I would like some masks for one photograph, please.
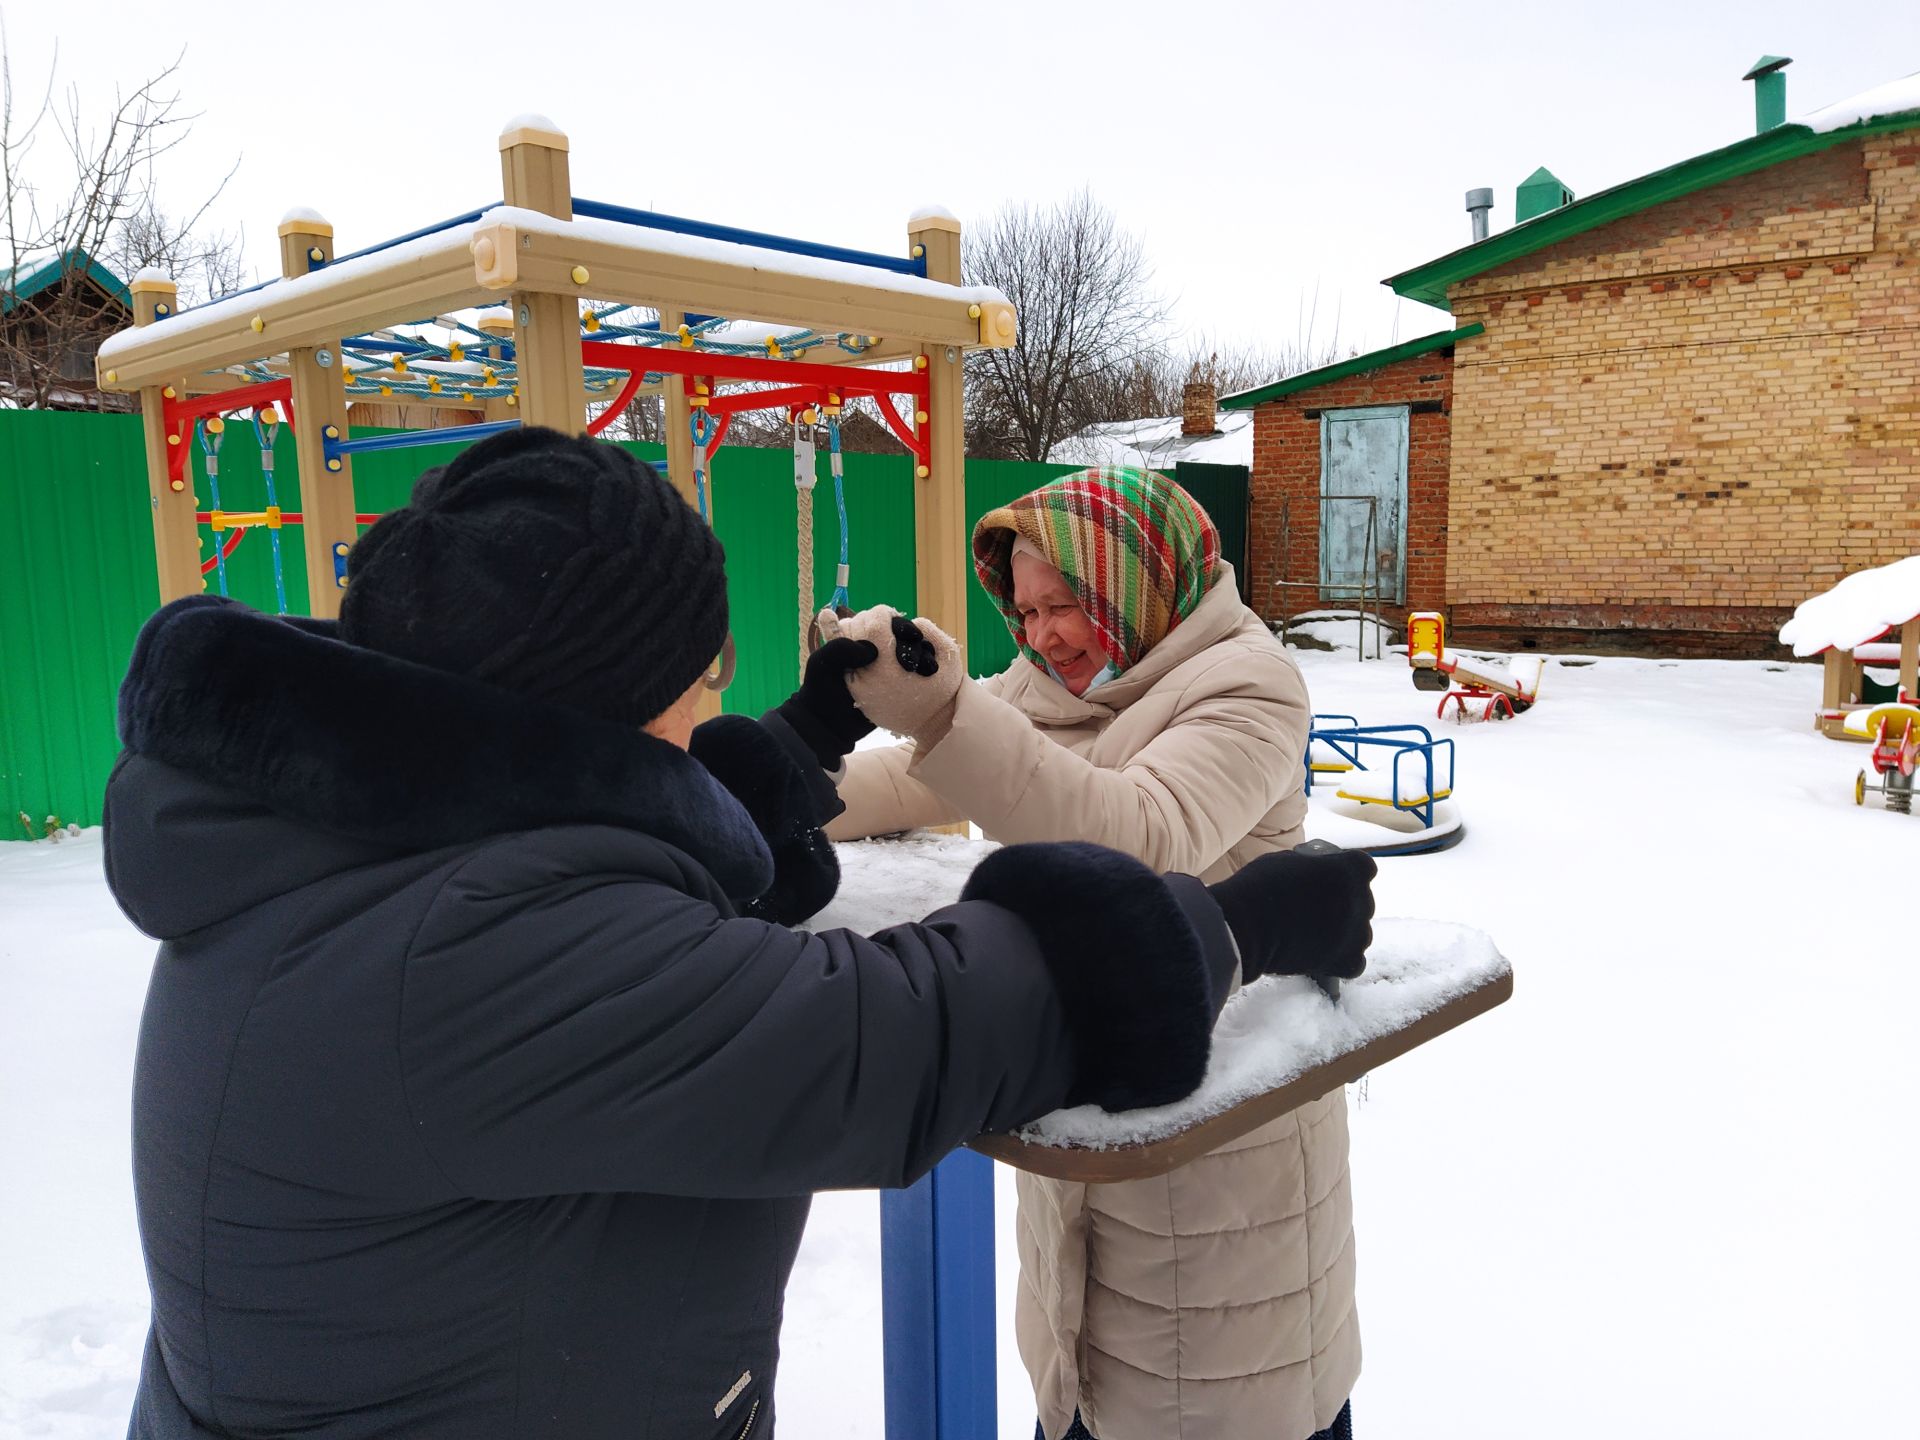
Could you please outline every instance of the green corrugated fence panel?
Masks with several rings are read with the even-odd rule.
[[[1182,462],[1175,467],[1173,478],[1206,510],[1220,534],[1222,556],[1235,570],[1237,584],[1244,602],[1249,594],[1250,572],[1247,560],[1249,489],[1250,470],[1246,466],[1188,462]]]
[[[100,798],[117,750],[113,703],[140,620],[156,606],[158,593],[139,420],[128,417],[22,411],[0,413],[0,804],[0,836],[26,838],[18,817],[24,811],[38,835],[50,815],[66,823],[97,824]]]
[[[714,458],[711,489],[716,528],[728,554],[729,602],[738,659],[737,679],[725,696],[725,709],[754,715],[780,702],[795,689],[799,672],[798,520],[792,450],[728,448]],[[912,614],[916,597],[912,460],[903,455],[844,455],[845,494],[848,519],[851,599],[856,610],[887,603]],[[825,448],[818,457],[813,503],[815,538],[813,608],[825,605],[834,590],[839,553],[839,521]]]
[[[115,699],[137,631],[158,601],[139,419],[124,415],[0,412],[0,804],[0,836],[23,837],[16,815],[97,824],[104,784],[118,749],[114,726]],[[797,682],[799,620],[792,451],[728,448],[715,457],[713,487],[717,528],[728,554],[730,608],[740,667],[726,709],[754,714],[783,700]],[[845,455],[852,602],[857,609],[883,603],[915,613],[914,482],[906,455]],[[455,444],[362,454],[354,462],[357,508],[376,515],[404,503],[420,471],[451,460],[461,448]],[[219,464],[221,509],[262,510],[267,501],[260,449],[249,423],[227,427]],[[1074,467],[970,460],[966,474],[968,520]],[[260,526],[249,530],[228,559],[228,594],[266,612],[277,610],[271,537]],[[815,601],[824,605],[834,588],[839,548],[838,520],[825,450],[821,451],[815,493]],[[969,601],[970,671],[982,675],[1004,669],[1015,653],[997,610],[976,588]],[[279,535],[288,610],[306,614],[308,591],[301,532],[290,526]],[[291,436],[276,441],[275,496],[283,510],[298,512],[302,499]],[[211,492],[197,444],[193,454],[198,507],[211,509]],[[645,460],[661,463],[659,446],[627,445]],[[203,526],[203,555],[212,558],[212,531]]]

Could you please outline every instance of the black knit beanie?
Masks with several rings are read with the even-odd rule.
[[[524,426],[487,439],[418,479],[409,504],[382,517],[351,550],[339,626],[347,642],[529,695],[620,724],[639,726],[659,715],[697,680],[723,647],[729,626],[723,549],[711,528],[657,472],[615,445]]]

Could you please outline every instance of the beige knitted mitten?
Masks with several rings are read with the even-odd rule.
[[[838,621],[840,635],[873,643],[881,651],[878,661],[848,674],[848,684],[855,705],[877,726],[918,741],[924,749],[941,739],[950,727],[959,689],[965,678],[964,660],[957,643],[927,619],[915,619],[911,623],[916,634],[894,623],[905,618],[891,607],[879,606]],[[936,667],[931,675],[922,673],[930,661]]]

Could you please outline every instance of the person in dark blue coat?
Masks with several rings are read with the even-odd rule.
[[[711,531],[656,474],[614,447],[529,428],[487,441],[420,480],[410,505],[379,521],[356,546],[340,623],[274,618],[207,596],[167,605],[142,630],[120,698],[121,758],[108,785],[105,864],[118,903],[160,945],[140,1031],[134,1094],[133,1170],[154,1314],[129,1433],[137,1440],[251,1436],[732,1440],[770,1436],[783,1294],[814,1190],[908,1185],[957,1145],[1073,1102],[1120,1108],[1175,1100],[1198,1084],[1237,948],[1221,909],[1201,885],[1085,844],[1011,847],[979,866],[959,903],[872,936],[788,929],[831,898],[838,873],[819,828],[837,809],[828,775],[868,727],[846,697],[846,670],[896,660],[850,640],[823,649],[794,698],[766,717],[690,723],[703,675],[728,638],[723,553]]]

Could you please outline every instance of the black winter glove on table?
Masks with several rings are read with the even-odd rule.
[[[870,642],[843,637],[828,641],[809,657],[799,689],[775,710],[814,752],[823,770],[835,771],[858,742],[876,728],[855,706],[846,682],[847,675],[876,661],[879,649]]]
[[[1378,868],[1372,857],[1360,851],[1330,850],[1320,853],[1280,852],[1260,857],[1207,890],[1223,912],[1241,952],[1243,984],[1269,974],[1351,979],[1364,972],[1374,907],[1370,886]]]

